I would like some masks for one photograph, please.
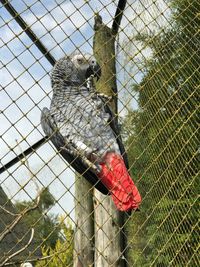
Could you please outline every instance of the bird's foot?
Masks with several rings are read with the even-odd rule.
[[[97,93],[98,96],[106,100],[107,101],[111,101],[112,100],[112,96],[109,96],[103,93]]]
[[[92,170],[93,172],[98,173],[101,171],[99,164],[96,164],[88,159],[87,157],[83,152],[83,150],[78,149],[71,144],[67,144],[67,146],[65,147],[60,147],[61,150],[65,150],[67,153],[71,154],[76,158],[80,158],[83,163],[87,168]]]

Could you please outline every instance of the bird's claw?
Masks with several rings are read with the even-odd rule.
[[[102,98],[106,99],[107,101],[111,101],[112,100],[112,96],[109,96],[103,93],[98,93],[96,94]]]
[[[66,148],[68,147],[60,147],[60,149],[66,151],[67,153],[74,154],[72,155],[76,158],[81,158],[82,162],[86,165],[88,169],[92,169],[94,173],[99,173],[101,170],[99,165],[96,165],[86,157],[83,153],[84,152],[77,149],[74,147]]]

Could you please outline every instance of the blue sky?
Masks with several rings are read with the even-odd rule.
[[[5,9],[0,4],[0,77],[1,81],[0,96],[0,118],[1,124],[0,133],[2,137],[0,141],[0,166],[6,163],[15,156],[42,137],[43,133],[40,126],[40,113],[42,108],[50,105],[51,90],[49,73],[53,67],[49,63]],[[96,0],[90,1],[77,0],[71,1],[62,1],[44,0],[40,1],[26,0],[12,0],[11,3],[55,58],[57,59],[78,49],[83,52],[92,52],[93,22],[94,12],[99,11],[105,23],[110,27],[116,8],[116,1],[100,1]],[[41,186],[48,186],[58,202],[53,212],[69,212],[73,218],[74,173],[70,167],[66,168],[66,163],[56,154],[55,150],[51,144],[45,144],[27,159],[32,173],[22,162],[15,165],[0,177],[0,181],[8,196],[14,200],[19,199],[29,199],[35,197],[36,191],[35,180]],[[124,53],[129,58],[135,58],[127,61],[126,72],[122,71],[125,64],[122,60],[118,66],[119,89],[125,91],[121,84],[126,84],[126,88],[129,89],[133,83],[141,81],[142,73],[134,63],[150,57],[151,51],[144,49],[137,43],[126,49],[128,37],[139,32],[156,31],[165,25],[169,16],[169,10],[163,0],[157,1],[146,1],[130,0],[123,17],[119,39],[120,47],[120,55],[117,60],[124,59]],[[133,108],[137,108],[136,99],[127,90],[126,97],[122,100]],[[119,105],[124,115],[123,105]],[[101,4],[106,2],[106,8]],[[49,161],[48,165],[43,164]],[[125,52],[121,53],[123,48]]]

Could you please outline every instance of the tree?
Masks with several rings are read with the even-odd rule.
[[[58,222],[58,216],[50,214],[47,214],[48,210],[55,204],[54,198],[53,197],[49,191],[47,187],[46,189],[44,189],[40,195],[40,200],[39,204],[37,208],[31,212],[26,214],[25,215],[22,220],[27,225],[31,228],[35,228],[35,235],[34,233],[35,240],[37,240],[40,244],[45,246],[46,247],[50,247],[53,249],[55,248],[57,240],[62,238],[60,235],[61,228]],[[21,213],[26,207],[30,207],[34,204],[35,200],[31,201],[28,201],[18,202],[17,201],[16,206]]]
[[[56,241],[55,248],[47,247],[47,246],[42,248],[42,253],[44,258],[45,259],[40,261],[39,260],[35,267],[41,267],[46,266],[53,267],[58,266],[69,267],[73,266],[73,235],[74,231],[73,231],[71,223],[69,221],[68,223],[64,222],[64,218],[60,218],[60,226],[62,234],[62,239],[63,240],[59,239]]]
[[[198,97],[199,58],[198,49],[200,39],[198,31],[200,24],[198,17],[200,6],[199,1],[173,0],[171,4],[172,9],[171,28],[156,36],[144,35],[138,35],[137,39],[145,45],[150,46],[154,56],[146,64],[144,77],[139,85],[133,86],[139,97],[139,112],[132,112],[128,115],[134,120],[134,134],[127,140],[127,144],[131,149],[130,157],[132,158],[137,174],[141,173],[141,181],[140,185],[143,189],[143,212],[132,220],[130,224],[133,243],[137,248],[137,252],[131,252],[132,266],[147,266],[151,265],[160,266],[187,266],[199,266],[198,257],[196,252],[199,240],[198,225],[197,204],[199,187],[197,163],[198,149],[198,138],[197,133],[198,129],[197,120],[198,115],[197,111]],[[142,222],[138,230],[134,226],[137,220]],[[134,236],[139,236],[140,240],[134,243]]]
[[[31,260],[36,257],[41,257],[41,252],[39,247],[39,243],[35,240],[34,235],[34,229],[29,227],[29,226],[22,222],[22,217],[29,213],[30,213],[38,207],[40,198],[41,197],[37,196],[36,201],[33,205],[25,208],[20,214],[15,206],[8,197],[1,186],[0,187],[0,247],[0,266],[3,266],[16,263],[17,262],[23,262],[27,260],[27,259]]]
[[[145,126],[144,121],[144,116],[143,112],[136,110],[129,110],[129,112],[123,121],[122,128],[122,132],[126,141],[126,149],[128,153],[129,162],[131,163],[130,171],[131,173],[131,177],[134,177],[134,181],[138,182],[138,188],[143,198],[141,208],[139,212],[134,212],[129,219],[128,223],[126,227],[128,238],[128,244],[129,248],[128,259],[130,266],[135,266],[132,264],[136,261],[138,266],[146,266],[147,258],[150,253],[149,249],[143,251],[143,249],[146,245],[147,239],[147,226],[151,224],[147,218],[151,214],[152,204],[152,199],[148,192],[150,190],[152,183],[152,179],[147,171],[146,173],[145,171],[150,161],[149,154],[145,152],[145,148],[146,148],[149,141],[147,135],[143,130]]]

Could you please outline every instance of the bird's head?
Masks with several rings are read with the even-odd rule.
[[[52,85],[63,81],[69,84],[73,84],[80,85],[84,84],[88,78],[92,75],[93,75],[99,79],[101,72],[100,73],[100,68],[96,60],[93,55],[87,54],[79,54],[75,53],[77,54],[73,54],[70,56],[66,56],[60,59],[55,65],[52,72]]]

